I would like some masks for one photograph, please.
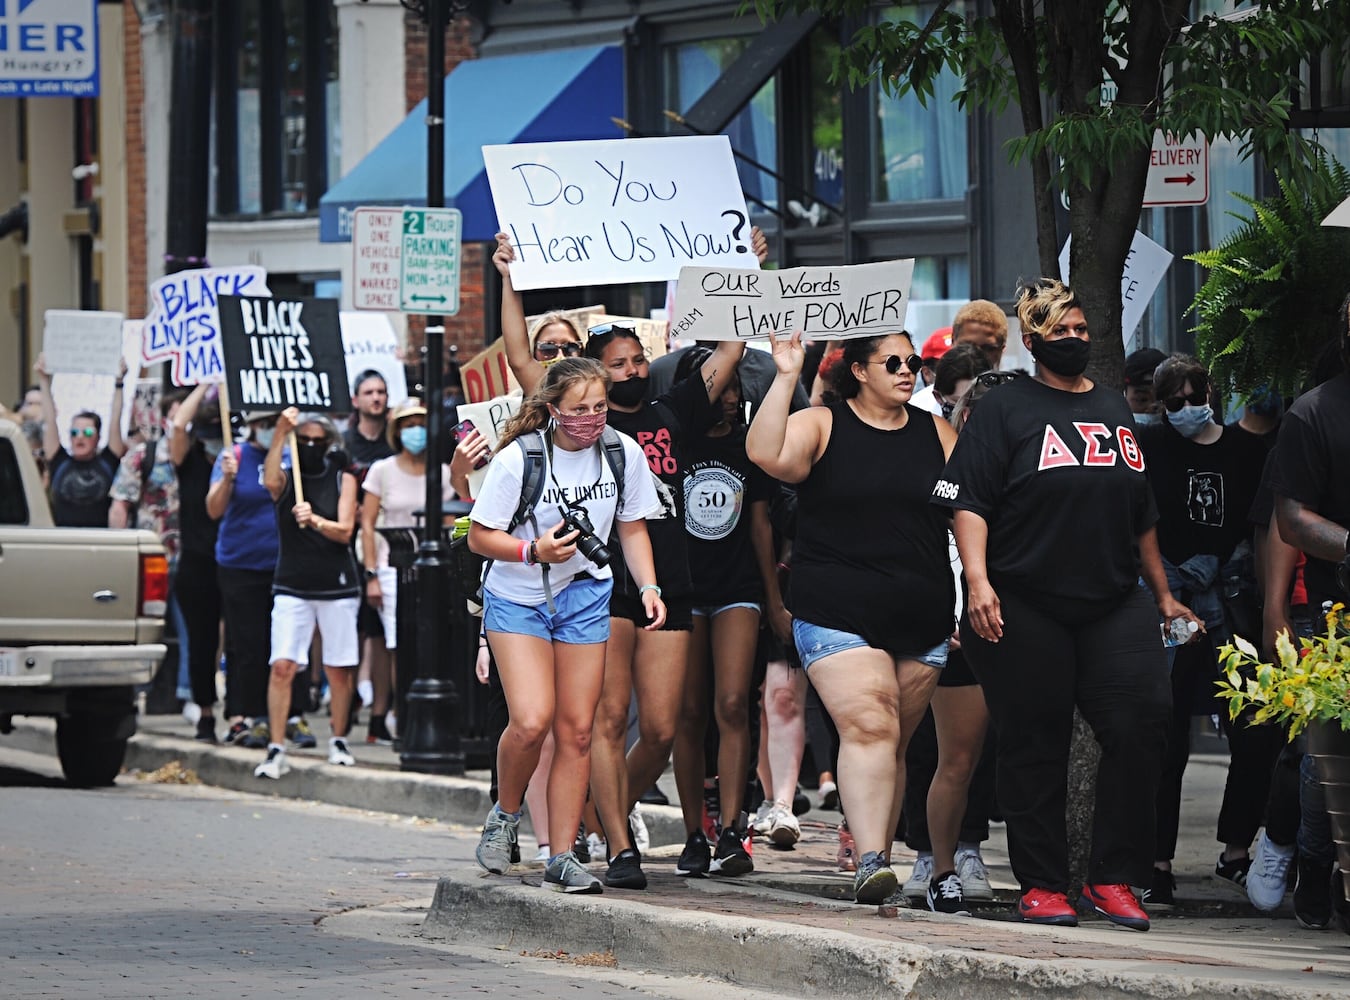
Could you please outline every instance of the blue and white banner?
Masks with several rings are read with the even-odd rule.
[[[0,0],[0,96],[39,97],[95,97],[99,95],[98,0]]]

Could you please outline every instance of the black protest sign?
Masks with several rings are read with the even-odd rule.
[[[230,404],[242,410],[281,411],[291,406],[310,411],[344,412],[350,409],[345,354],[341,334],[338,302],[334,299],[221,296],[218,302]]]

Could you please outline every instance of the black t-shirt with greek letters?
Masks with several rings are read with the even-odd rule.
[[[1107,603],[1123,599],[1139,583],[1138,537],[1157,521],[1157,510],[1145,471],[1145,459],[1135,436],[1137,426],[1122,394],[1097,386],[1082,394],[1060,391],[1028,377],[998,386],[985,395],[964,428],[951,457],[933,491],[933,503],[978,514],[988,522],[987,570],[993,587],[1015,587],[1024,598],[1053,614],[1059,604]]]
[[[697,605],[715,608],[738,602],[763,602],[764,592],[753,545],[750,510],[753,503],[770,501],[775,488],[774,482],[746,457],[745,445],[747,428],[738,425],[728,434],[718,437],[703,435],[688,442],[689,467],[684,486],[685,525],[688,536],[690,569]]]

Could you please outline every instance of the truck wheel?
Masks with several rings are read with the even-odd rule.
[[[78,788],[102,787],[112,785],[123,763],[130,735],[120,735],[125,729],[125,718],[104,714],[78,713],[58,718],[56,732],[57,750],[64,774],[69,784]]]

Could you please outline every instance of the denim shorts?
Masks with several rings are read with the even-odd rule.
[[[793,633],[802,666],[808,670],[815,662],[834,654],[857,648],[870,647],[869,643],[860,636],[849,632],[814,625],[799,618],[793,618]],[[949,640],[945,640],[926,652],[916,653],[893,654],[898,659],[916,660],[936,669],[942,669],[946,664]]]
[[[547,641],[571,644],[591,644],[607,642],[610,633],[609,602],[613,580],[598,580],[583,574],[574,578],[566,587],[554,594],[555,613],[549,614],[546,603],[535,607],[515,603],[497,596],[485,587],[483,625],[484,631],[533,636]]]
[[[712,618],[725,611],[737,608],[751,609],[757,613],[763,613],[761,604],[753,602],[733,602],[722,605],[697,605],[692,608],[692,615]]]

